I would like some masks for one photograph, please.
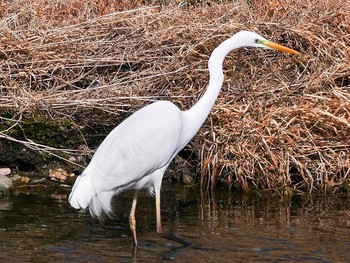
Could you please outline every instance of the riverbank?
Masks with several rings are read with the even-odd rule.
[[[350,19],[346,11],[350,9],[350,3],[320,0],[312,3],[301,1],[241,1],[223,4],[210,3],[174,5],[142,5],[135,1],[125,1],[121,4],[111,4],[106,1],[84,1],[70,0],[57,4],[39,1],[8,3],[2,5],[0,36],[0,119],[0,166],[28,174],[39,173],[49,178],[48,170],[63,168],[69,174],[78,174],[88,162],[97,146],[112,129],[133,112],[155,100],[170,100],[183,109],[191,107],[205,91],[208,82],[207,61],[212,50],[222,41],[242,29],[254,31],[272,40],[300,51],[304,54],[299,57],[287,55],[272,51],[252,50],[237,50],[225,60],[225,82],[221,93],[205,125],[180,155],[174,170],[179,170],[184,163],[196,181],[204,187],[213,187],[219,183],[238,190],[263,189],[277,189],[283,191],[349,191],[350,153],[349,131],[350,127],[350,51]]]

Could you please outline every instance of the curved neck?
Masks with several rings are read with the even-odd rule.
[[[242,46],[240,44],[233,36],[220,44],[213,52],[210,57],[208,62],[209,76],[209,84],[207,89],[203,96],[199,100],[193,107],[188,110],[184,112],[185,116],[184,131],[184,137],[187,139],[186,144],[194,136],[201,127],[209,114],[221,90],[224,78],[223,71],[223,63],[224,59],[229,52]]]

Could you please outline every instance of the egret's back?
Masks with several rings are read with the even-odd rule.
[[[112,213],[111,204],[111,198],[122,191],[129,189],[139,189],[145,187],[152,187],[156,179],[150,175],[168,164],[177,153],[179,149],[182,145],[181,140],[182,127],[183,123],[182,117],[182,113],[174,104],[164,101],[154,103],[136,112],[124,121],[109,134],[98,148],[89,165],[77,179],[68,200],[72,206],[77,209],[82,208],[84,209],[89,208],[91,214],[98,217],[104,212],[108,214]]]

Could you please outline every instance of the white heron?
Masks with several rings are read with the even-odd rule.
[[[208,64],[210,78],[208,87],[205,93],[193,107],[187,110],[182,111],[170,101],[161,101],[155,102],[137,111],[112,130],[98,148],[91,161],[82,174],[78,176],[69,197],[69,203],[76,209],[89,209],[92,216],[100,217],[104,214],[112,214],[111,201],[112,197],[126,190],[133,189],[135,192],[129,216],[129,223],[135,248],[138,244],[136,230],[135,212],[139,189],[148,188],[151,194],[155,194],[156,208],[156,228],[159,235],[181,242],[182,241],[164,232],[161,225],[161,215],[160,194],[163,175],[172,160],[194,136],[203,124],[211,110],[221,89],[224,78],[222,66],[225,57],[232,50],[244,47],[250,47],[274,49],[293,54],[299,54],[299,52],[269,41],[255,33],[247,31],[241,31],[221,43],[211,54]]]

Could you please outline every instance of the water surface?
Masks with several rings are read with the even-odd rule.
[[[65,195],[53,195],[48,193],[32,194],[19,193],[0,198],[0,262],[161,262],[169,260],[180,262],[350,262],[350,198],[326,196],[317,197],[297,196],[288,201],[243,195],[229,195],[226,190],[218,190],[213,193],[205,192],[193,187],[185,187],[165,182],[162,192],[162,211],[163,227],[192,244],[189,248],[157,236],[155,229],[155,209],[154,198],[150,197],[146,192],[140,195],[136,215],[140,247],[133,256],[132,241],[128,226],[128,215],[132,199],[132,193],[124,193],[115,200],[115,219],[107,219],[102,224],[87,213],[79,212],[69,207]]]

